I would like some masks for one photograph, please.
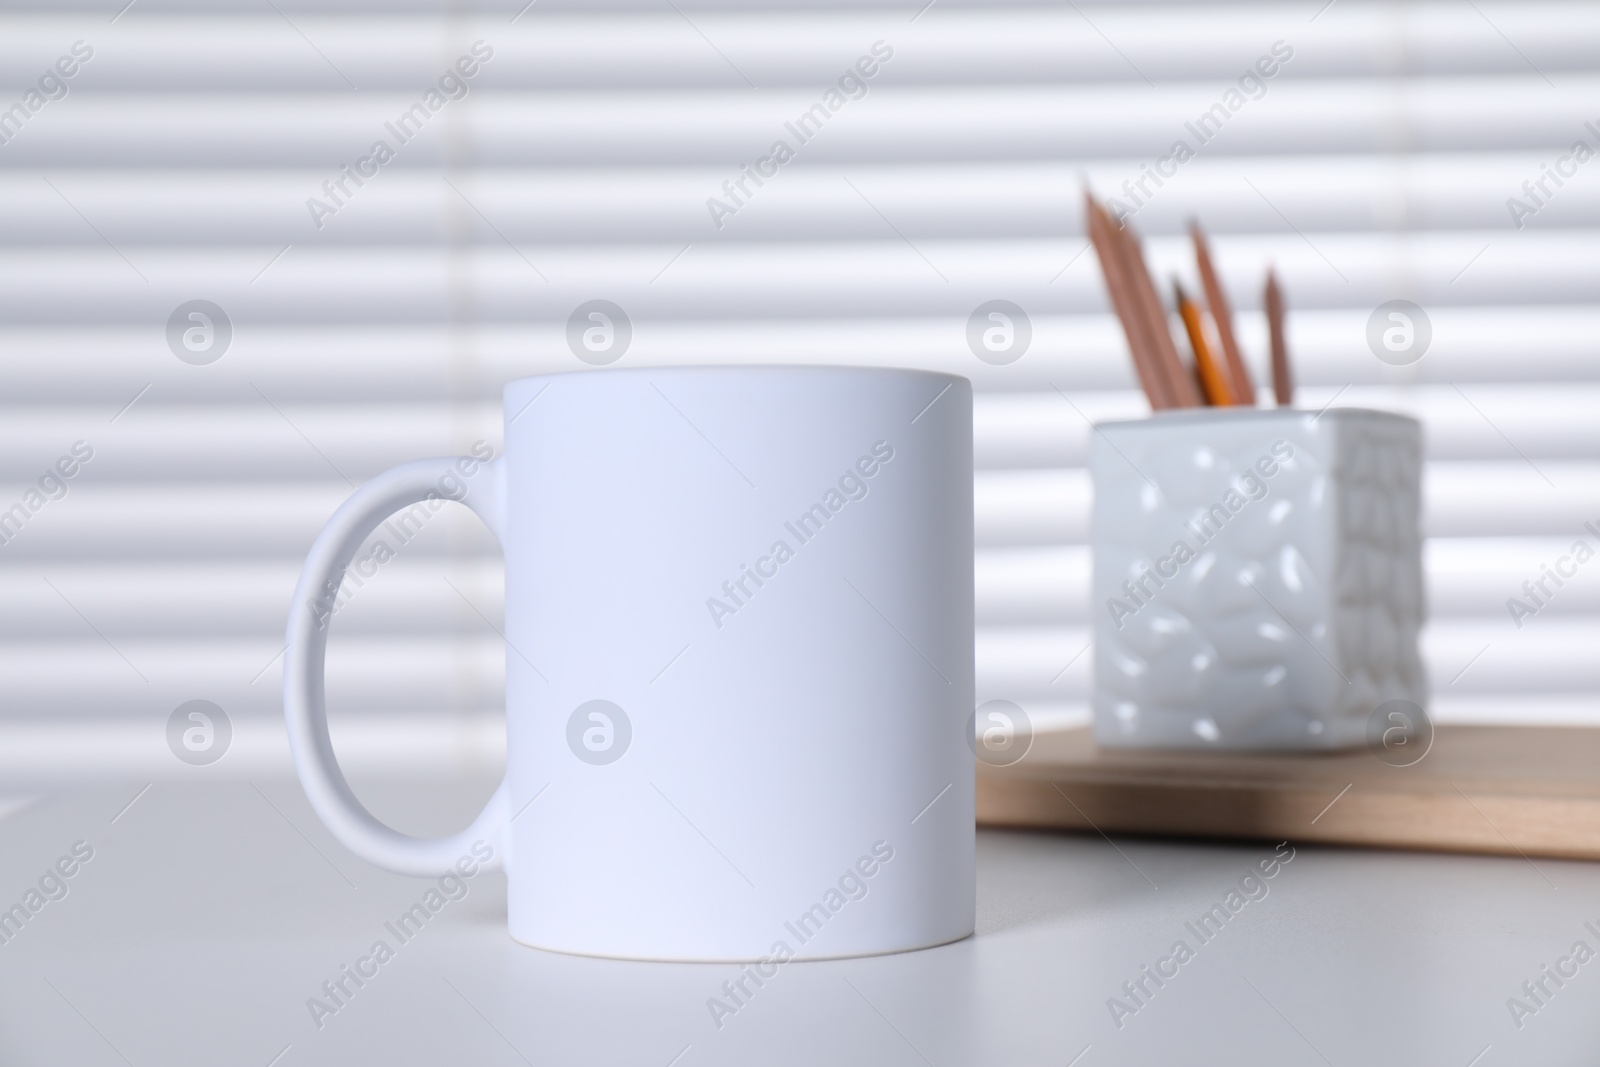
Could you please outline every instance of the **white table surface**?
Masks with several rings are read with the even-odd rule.
[[[1600,952],[1600,865],[1298,847],[1292,862],[1118,1029],[1106,1002],[1181,939],[1199,944],[1187,928],[1272,847],[989,831],[979,833],[978,935],[929,951],[850,961],[788,964],[719,1029],[705,1004],[737,966],[632,963],[562,956],[514,944],[504,931],[504,879],[480,876],[318,1029],[306,1000],[386,933],[383,924],[419,898],[429,883],[376,871],[344,852],[321,827],[293,780],[157,782],[125,808],[144,783],[85,787],[34,802],[0,819],[0,907],[10,907],[79,839],[95,854],[0,952],[0,1063],[82,1065],[521,1064],[1004,1065],[1217,1064],[1592,1065],[1600,1061],[1600,957],[1587,963],[1518,1028],[1506,1002],[1581,939]],[[405,787],[363,786],[376,811],[414,833],[462,823],[484,787],[438,782]]]

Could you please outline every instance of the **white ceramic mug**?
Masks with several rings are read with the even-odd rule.
[[[372,479],[339,508],[310,549],[286,630],[285,709],[294,760],[313,807],[346,848],[382,868],[435,877],[465,858],[507,871],[509,932],[526,944],[573,953],[640,959],[759,960],[853,956],[925,947],[969,936],[975,920],[974,769],[968,723],[974,703],[971,388],[966,379],[921,371],[830,367],[693,367],[582,372],[521,379],[505,387],[505,454],[492,462],[450,457],[408,463]],[[441,496],[467,503],[497,535],[505,553],[507,768],[504,783],[470,827],[448,838],[410,839],[377,822],[350,792],[328,741],[323,676],[330,605],[354,552],[392,513]]]

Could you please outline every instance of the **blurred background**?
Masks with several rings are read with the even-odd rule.
[[[528,373],[705,362],[818,362],[928,367],[972,377],[976,397],[978,699],[1014,699],[1044,725],[1088,720],[1088,421],[1146,411],[1080,219],[1084,182],[1130,209],[1155,274],[1197,288],[1184,227],[1192,216],[1207,226],[1255,378],[1266,381],[1261,288],[1269,262],[1283,279],[1301,406],[1368,405],[1415,413],[1427,424],[1426,557],[1432,618],[1423,641],[1439,722],[1600,723],[1600,561],[1584,564],[1520,621],[1506,605],[1600,521],[1599,310],[1600,5],[1573,3],[982,3],[942,0],[881,6],[730,0],[513,0],[503,3],[355,0],[21,0],[0,16],[0,255],[0,776],[13,783],[185,771],[167,747],[167,719],[185,701],[213,701],[233,724],[221,775],[287,768],[279,698],[283,624],[301,558],[323,521],[356,484],[405,459],[500,445],[500,386]],[[459,771],[497,763],[502,740],[501,562],[490,536],[454,507],[345,595],[333,625],[328,681],[336,747],[359,769]],[[1368,341],[1376,309],[1394,299],[1419,305],[1419,340],[1396,366]],[[968,341],[974,312],[995,299],[1015,304],[1017,331],[1002,353]],[[568,321],[592,300],[612,302],[613,331],[588,350]],[[1157,184],[1146,176],[1181,138],[1194,153]],[[744,177],[781,140],[794,152],[759,183]]]

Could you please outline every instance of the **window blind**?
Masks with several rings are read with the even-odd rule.
[[[913,365],[971,376],[976,393],[978,697],[1016,700],[1041,724],[1085,722],[1090,677],[1088,423],[1146,411],[1078,217],[1084,182],[1130,209],[1157,279],[1194,277],[1183,228],[1192,216],[1208,227],[1252,373],[1266,379],[1260,287],[1269,262],[1283,279],[1301,406],[1367,405],[1414,413],[1426,423],[1427,661],[1439,721],[1600,722],[1600,562],[1585,564],[1517,625],[1506,605],[1600,522],[1600,309],[1600,165],[1573,149],[1600,150],[1600,8],[1577,3],[1179,3],[787,5],[759,0],[453,3],[277,0],[276,4],[76,1],[12,5],[0,21],[0,509],[22,508],[0,531],[0,763],[12,778],[177,767],[164,747],[165,719],[184,700],[211,699],[233,719],[236,746],[220,770],[282,766],[278,652],[299,559],[351,486],[404,459],[499,444],[498,388],[514,376],[584,368],[567,343],[567,318],[586,300],[614,301],[633,326],[618,367],[756,361]],[[452,508],[346,597],[334,622],[328,680],[336,743],[359,762],[439,767],[494,758],[501,736],[500,560],[489,535]],[[1392,298],[1420,304],[1432,329],[1427,353],[1406,367],[1381,362],[1366,342],[1373,309]],[[968,343],[969,318],[989,300],[1010,300],[1027,316],[1028,346],[1008,362],[985,362]]]

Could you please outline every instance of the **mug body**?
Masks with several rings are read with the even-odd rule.
[[[573,373],[517,380],[505,388],[505,633],[507,640],[508,919],[513,938],[545,949],[634,959],[775,961],[882,953],[940,944],[969,935],[974,927],[974,773],[968,726],[974,692],[971,389],[966,379],[920,371],[818,367],[690,367]]]

